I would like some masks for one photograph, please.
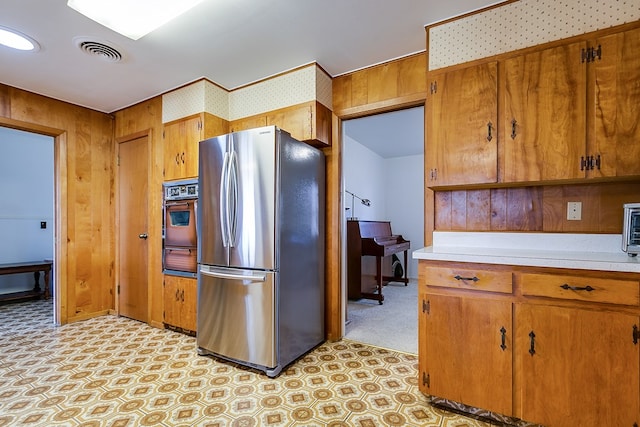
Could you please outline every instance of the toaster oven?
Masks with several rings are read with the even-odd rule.
[[[640,251],[640,203],[624,204],[624,213],[622,239],[622,250],[630,256],[636,256]]]

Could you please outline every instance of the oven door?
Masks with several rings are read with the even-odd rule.
[[[197,231],[196,222],[197,200],[182,200],[178,201],[165,201],[165,247],[190,247],[195,248],[197,245]]]

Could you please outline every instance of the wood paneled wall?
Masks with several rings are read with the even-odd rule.
[[[334,78],[332,83],[333,87],[332,106],[334,112],[341,120],[374,114],[379,112],[395,110],[424,103],[426,91],[426,53],[421,53]]]
[[[327,197],[326,306],[326,326],[328,339],[334,340],[342,338],[344,323],[343,296],[347,297],[341,286],[342,250],[341,220],[344,215],[344,210],[341,184],[342,180],[342,120],[349,119],[416,106],[423,105],[426,97],[426,53],[421,53],[334,78],[332,82],[333,90],[332,101],[333,105],[332,146],[324,149],[327,163]],[[432,212],[432,203],[428,212]]]
[[[55,165],[55,258],[54,271],[56,287],[55,302],[58,322],[64,323],[104,314],[114,307],[114,263],[113,120],[111,116],[4,85],[0,85],[0,125],[47,135],[55,137],[54,157]]]
[[[144,132],[148,133],[151,144],[149,176],[148,186],[149,190],[148,199],[149,206],[148,231],[148,295],[149,299],[148,303],[149,323],[153,326],[163,328],[163,286],[162,263],[162,208],[163,196],[162,191],[163,175],[162,102],[162,97],[158,96],[115,113],[115,141],[127,140],[131,136]]]
[[[584,184],[471,190],[440,191],[435,193],[435,229],[439,231],[508,231],[574,233],[610,233],[617,234],[622,232],[623,203],[640,202],[640,182],[613,183]],[[582,221],[570,221],[566,219],[568,202],[582,202]]]

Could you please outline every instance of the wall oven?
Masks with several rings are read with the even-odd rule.
[[[623,205],[624,211],[622,242],[622,250],[630,256],[636,256],[640,251],[640,203],[632,203]]]
[[[163,184],[164,197],[163,210],[163,273],[168,274],[195,277],[197,269],[197,224],[198,184],[197,179],[167,182]]]

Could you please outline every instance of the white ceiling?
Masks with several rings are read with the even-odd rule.
[[[17,30],[35,39],[42,48],[37,52],[20,52],[0,45],[0,82],[58,99],[104,112],[112,112],[165,92],[205,76],[228,90],[315,61],[333,76],[425,50],[425,25],[480,8],[498,2],[494,0],[236,0],[206,0],[173,21],[136,41],[124,37],[90,20],[67,6],[65,0],[1,0],[0,25]],[[73,38],[84,37],[113,46],[123,55],[124,61],[114,63],[85,53],[76,46]]]
[[[150,98],[204,77],[230,90],[315,61],[333,77],[369,66],[425,50],[425,25],[501,2],[493,0],[206,0],[173,21],[136,41],[124,37],[92,21],[67,6],[65,0],[0,0],[0,25],[17,30],[35,39],[41,45],[38,52],[16,51],[0,45],[0,82],[12,86],[103,112],[110,113]],[[124,58],[119,62],[108,62],[103,56],[87,54],[76,45],[79,39],[103,43],[117,50]],[[380,130],[365,138],[358,129],[362,144],[375,144],[376,138],[391,128],[386,122],[378,123],[386,114],[367,118],[368,128]]]
[[[343,131],[346,136],[365,146],[384,158],[404,157],[424,153],[424,107],[415,107],[407,109],[349,120],[343,122]]]

